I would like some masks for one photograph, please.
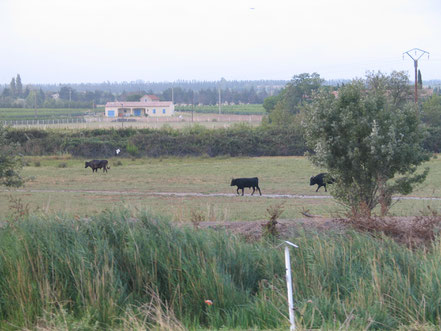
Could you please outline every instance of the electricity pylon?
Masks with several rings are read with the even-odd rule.
[[[418,60],[425,54],[427,54],[429,59],[429,52],[422,50],[418,48],[413,48],[415,49],[412,49],[403,53],[403,60],[406,53],[410,58],[412,58],[414,62],[415,74],[415,84],[414,101],[416,105],[418,102],[417,83],[417,82]],[[411,52],[414,52],[414,56],[412,56]]]

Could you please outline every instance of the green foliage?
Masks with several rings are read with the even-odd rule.
[[[295,127],[280,128],[276,127],[253,127],[242,123],[228,128],[216,129],[212,130],[197,126],[182,130],[176,130],[169,128],[163,128],[159,130],[151,129],[128,129],[110,130],[106,129],[77,131],[59,131],[15,130],[9,131],[9,140],[21,143],[19,151],[27,155],[49,155],[67,153],[77,157],[112,157],[116,148],[123,146],[133,145],[137,150],[136,155],[153,157],[168,156],[198,156],[202,155],[217,156],[221,155],[242,156],[287,155],[302,155],[306,150],[302,135]]]
[[[411,87],[409,83],[409,79],[406,73],[402,71],[394,71],[389,75],[384,74],[380,72],[367,72],[366,79],[366,84],[369,89],[379,93],[383,93],[387,90],[388,100],[392,105],[396,107],[400,107],[413,100],[413,93]]]
[[[423,85],[421,72],[418,68],[417,81],[418,89],[422,89]]]
[[[18,187],[23,185],[23,178],[19,175],[22,168],[22,158],[17,154],[18,144],[16,143],[11,143],[7,138],[7,132],[5,128],[0,124],[0,185],[11,187]]]
[[[145,94],[138,93],[134,93],[136,94],[131,94],[126,97],[126,101],[132,101],[139,102],[141,98]]]
[[[308,146],[315,152],[309,158],[316,165],[327,169],[338,182],[332,194],[356,212],[366,207],[370,212],[379,202],[385,207],[390,205],[392,193],[410,194],[415,184],[423,182],[427,174],[427,170],[420,174],[416,174],[417,166],[428,160],[430,155],[420,147],[425,136],[413,105],[401,106],[396,94],[388,94],[387,89],[379,85],[375,88],[366,89],[366,81],[356,80],[340,89],[338,99],[329,93],[322,92],[307,109],[305,123],[305,136]]]
[[[261,104],[241,104],[237,105],[222,105],[221,109],[221,113],[224,114],[247,115],[256,115],[263,114],[265,110]],[[195,113],[212,114],[219,114],[219,105],[197,105],[193,106],[189,105],[185,106],[186,105],[175,105],[175,111],[184,112],[188,113],[194,111]]]
[[[31,327],[46,311],[57,311],[60,305],[69,314],[79,320],[87,318],[89,326],[96,325],[103,329],[117,328],[124,316],[123,312],[131,307],[139,311],[152,300],[152,292],[158,294],[161,301],[181,320],[194,326],[219,328],[223,325],[230,327],[241,325],[245,327],[275,328],[279,324],[284,325],[283,315],[275,314],[278,309],[258,296],[259,284],[263,279],[273,279],[273,273],[283,274],[284,270],[282,256],[278,251],[264,245],[260,246],[243,242],[238,238],[214,231],[195,231],[191,229],[179,229],[172,226],[164,219],[143,213],[135,220],[126,212],[108,212],[89,220],[77,220],[69,218],[31,218],[21,222],[18,220],[0,232],[0,329],[4,330],[10,324]],[[214,307],[209,307],[203,302],[207,299],[214,301]],[[147,319],[148,323],[154,324],[155,320]],[[259,319],[252,318],[260,312]]]
[[[315,73],[310,74],[308,73],[304,73],[299,75],[295,75],[291,81],[287,85],[281,93],[281,98],[286,110],[292,113],[300,113],[300,107],[306,102],[312,100],[313,96],[319,89],[323,83],[323,79],[321,79],[319,74]]]
[[[308,73],[304,73],[299,75],[295,75],[292,80],[288,83],[278,96],[266,101],[267,108],[265,108],[269,113],[269,122],[278,125],[286,125],[292,122],[296,114],[300,113],[303,106],[311,101],[315,93],[319,90],[322,85],[323,81],[317,73],[310,74]]]
[[[441,127],[441,96],[436,94],[433,94],[430,98],[426,99],[422,105],[422,121],[428,125],[434,127]]]
[[[76,117],[82,117],[91,113],[94,114],[102,114],[105,109],[97,109],[93,110],[87,109],[79,109],[57,108],[39,108],[42,103],[38,91],[30,91],[28,97],[25,101],[29,108],[0,108],[0,121],[29,120],[43,120],[54,119],[54,120],[71,118]],[[36,100],[37,104],[37,109],[33,108]]]
[[[266,241],[247,242],[239,237],[217,230],[196,230],[192,227],[175,227],[163,218],[146,213],[130,215],[126,210],[106,212],[89,219],[77,219],[60,215],[42,217],[30,216],[20,217],[0,230],[0,330],[9,330],[43,328],[48,329],[121,330],[174,329],[181,324],[181,329],[287,329],[288,325],[283,248]],[[340,233],[317,233],[300,231],[289,240],[299,245],[299,249],[292,250],[292,264],[297,326],[302,329],[339,330],[386,329],[391,330],[416,329],[415,325],[436,329],[441,318],[439,300],[441,293],[440,242],[436,241],[431,249],[411,250],[385,238],[374,238],[352,232]],[[204,303],[207,299],[214,303],[210,307]],[[171,320],[175,328],[169,325]]]
[[[18,97],[22,97],[23,91],[23,87],[20,75],[18,73],[15,80],[16,90],[16,94]]]
[[[269,113],[274,110],[276,105],[279,100],[279,97],[277,96],[270,96],[266,98],[265,99],[263,105],[264,108],[267,113]]]
[[[126,146],[126,151],[133,157],[134,157],[138,156],[139,152],[138,147],[132,143],[130,142],[128,142]]]

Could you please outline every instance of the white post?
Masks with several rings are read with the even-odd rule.
[[[295,325],[295,319],[294,308],[293,293],[292,284],[291,267],[290,260],[289,245],[294,246],[292,247],[298,248],[298,246],[288,241],[284,242],[288,245],[285,245],[285,255],[286,277],[287,289],[288,299],[289,311],[290,327],[290,331],[296,330]]]

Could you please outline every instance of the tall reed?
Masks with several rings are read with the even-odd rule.
[[[164,218],[144,212],[132,216],[127,210],[112,210],[89,219],[78,220],[68,216],[29,216],[14,221],[0,229],[0,330],[31,329],[51,330],[66,329],[107,329],[111,330],[223,328],[232,329],[282,329],[288,326],[285,285],[283,248],[265,240],[250,243],[237,236],[220,231],[176,227]],[[296,315],[299,328],[344,329],[396,329],[409,326],[435,328],[440,322],[441,304],[441,246],[438,240],[430,249],[410,250],[385,238],[373,238],[353,232],[337,233],[319,233],[299,231],[291,240],[301,247],[292,251],[292,262]],[[205,300],[211,300],[214,304],[208,305]]]

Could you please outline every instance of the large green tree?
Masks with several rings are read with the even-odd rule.
[[[276,97],[271,97],[264,101],[264,106],[269,115],[269,122],[278,125],[285,125],[293,122],[294,116],[300,113],[303,106],[313,100],[313,96],[321,88],[323,81],[317,73],[303,73],[298,75],[294,75],[292,79]]]
[[[0,124],[0,185],[11,187],[17,187],[22,186],[24,181],[20,174],[22,167],[22,158],[17,154],[17,150],[16,146],[8,141],[6,137],[7,133],[6,129]]]
[[[338,98],[324,90],[306,107],[304,125],[307,144],[312,151],[310,158],[315,165],[327,169],[337,182],[332,191],[333,196],[353,210],[354,214],[371,210],[380,203],[382,207],[382,212],[386,212],[391,203],[391,198],[393,193],[409,194],[417,183],[421,183],[426,178],[428,170],[417,172],[417,167],[429,159],[430,155],[420,147],[424,134],[414,107],[411,103],[404,106],[397,100],[401,93],[392,93],[389,86],[395,86],[397,91],[401,91],[396,76],[372,75],[366,80],[356,80],[339,89]],[[385,78],[385,84],[373,84],[373,82],[381,82]],[[402,77],[398,74],[399,82]]]

